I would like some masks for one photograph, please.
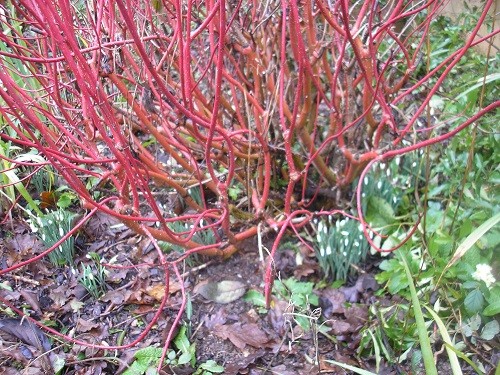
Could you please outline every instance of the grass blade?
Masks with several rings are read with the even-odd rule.
[[[419,340],[425,368],[427,375],[437,375],[437,369],[434,362],[433,354],[427,330],[423,316],[420,303],[417,294],[406,256],[402,251],[396,251],[402,260],[408,280],[410,290],[413,312],[414,310],[415,320],[417,325]]]
[[[426,308],[433,317],[439,329],[442,338],[446,345],[446,348],[451,368],[454,375],[462,375],[461,367],[458,361],[458,358],[455,352],[449,348],[454,346],[446,328],[443,322],[435,311],[429,307],[425,306]]]

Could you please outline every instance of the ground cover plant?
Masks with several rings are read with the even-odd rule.
[[[244,285],[220,279],[201,287],[194,277],[199,273],[210,275],[211,257],[228,258],[247,248],[251,238],[258,237],[253,263],[245,255],[247,271],[265,278],[246,294],[243,302],[256,308],[234,324],[229,317],[215,313],[203,324],[240,349],[263,346],[279,353],[306,339],[325,338],[333,348],[354,345],[372,362],[364,367],[398,366],[420,346],[428,372],[433,362],[425,327],[435,321],[449,351],[463,357],[469,341],[490,340],[495,334],[498,288],[485,265],[494,264],[493,250],[498,244],[495,180],[498,176],[497,138],[493,135],[498,105],[498,61],[472,54],[475,37],[494,1],[488,1],[464,34],[436,16],[443,2],[367,2],[137,1],[35,1],[2,2],[0,89],[2,183],[0,201],[5,229],[2,274],[2,312],[11,319],[30,314],[43,330],[19,323],[39,341],[48,332],[64,349],[45,365],[60,373],[73,373],[92,361],[90,372],[112,368],[131,373],[146,373],[159,366],[201,373],[220,373],[222,364],[212,358],[195,356],[191,285],[211,304],[230,303],[244,295]],[[356,304],[374,294],[373,277],[344,287],[341,296],[324,281],[297,280],[308,275],[335,277],[339,286],[358,273],[370,250],[385,253],[397,250],[398,256],[382,261],[377,279],[394,297],[363,311]],[[38,277],[49,278],[62,287],[44,293],[60,312],[24,296],[25,305],[12,302],[20,296],[11,281],[39,283]],[[19,222],[52,223],[65,213],[64,224],[35,238],[20,230]],[[320,354],[317,341],[305,372],[337,362],[355,366],[346,356],[334,358]],[[280,262],[280,246],[285,254],[295,254],[294,271]],[[269,326],[281,334],[278,339],[260,326],[269,307]],[[415,309],[416,293],[423,297],[435,300]],[[321,321],[319,307],[327,320],[359,318],[342,324]],[[444,327],[463,341],[460,345],[444,336]],[[247,358],[247,367],[266,355],[261,352]],[[479,371],[493,365],[479,355]],[[295,245],[284,250],[283,241],[290,234]],[[126,365],[115,349],[130,354]],[[49,256],[56,273],[45,266],[45,256]],[[483,41],[499,33],[493,25]],[[63,311],[68,321],[53,319]],[[406,321],[398,318],[401,311],[408,312]],[[467,135],[452,137],[473,126]],[[68,318],[71,312],[88,319]],[[224,370],[240,368],[234,362]],[[94,301],[92,309],[81,301]],[[214,290],[225,299],[213,298]],[[139,343],[145,350],[131,349]],[[349,334],[353,342],[341,338]]]

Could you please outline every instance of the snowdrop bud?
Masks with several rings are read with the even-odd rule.
[[[332,250],[330,245],[327,245],[326,251],[326,255],[330,255],[332,254]]]

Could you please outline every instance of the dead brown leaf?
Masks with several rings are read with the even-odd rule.
[[[248,345],[258,348],[265,346],[270,341],[267,335],[261,328],[259,325],[252,323],[246,324],[236,323],[231,325],[219,325],[214,327],[213,333],[218,336],[224,339],[229,339],[234,345],[240,349],[244,349]]]
[[[0,319],[0,330],[10,334],[15,337],[27,344],[39,349],[43,351],[51,351],[51,345],[47,337],[44,332],[39,329],[35,324],[26,319],[18,319],[9,318],[5,319]]]

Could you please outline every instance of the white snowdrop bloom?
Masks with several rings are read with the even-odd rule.
[[[362,197],[365,198],[366,196],[366,194],[364,193],[362,193]]]
[[[395,159],[396,166],[397,164],[399,167],[401,160],[401,158],[397,157]]]
[[[64,231],[62,227],[59,227],[59,232],[60,236],[64,236],[65,232],[64,234]]]
[[[355,241],[354,244],[355,247],[359,247],[360,245],[361,244],[357,241]]]
[[[369,231],[369,234],[368,232],[370,239],[373,239],[374,235],[375,234],[371,231]]]
[[[381,163],[380,165],[380,169],[383,170],[384,170],[386,166],[385,163]]]
[[[320,256],[323,257],[325,256],[325,249],[322,247],[320,247]]]
[[[377,188],[380,190],[382,187],[382,181],[379,181],[377,184]]]
[[[367,185],[368,185],[369,179],[368,181],[368,177],[365,176],[364,179],[364,184]]]
[[[381,237],[377,236],[373,241],[374,245],[378,248],[380,248],[381,242]],[[375,247],[373,246],[371,246],[370,249],[370,253],[373,255],[379,253]],[[382,251],[381,255],[384,256],[384,254],[386,254],[387,255],[389,253],[384,253]],[[370,234],[372,233],[371,231]]]
[[[345,246],[347,247],[349,243],[349,239],[347,238],[345,238],[344,243]]]
[[[316,236],[317,241],[320,242],[322,241],[322,236],[320,232],[318,232]]]
[[[41,236],[42,240],[45,241],[46,237],[44,233],[42,233]]]
[[[318,227],[319,223],[317,218],[316,218],[313,219],[313,224],[317,225]]]
[[[393,197],[393,202],[394,204],[397,203],[397,197]]]
[[[363,234],[361,234],[357,237],[361,240],[364,238]]]
[[[344,257],[347,257],[347,252],[344,251],[343,254]]]
[[[417,165],[417,163],[415,162],[414,163],[413,161],[412,166],[414,169]]]
[[[391,173],[390,169],[387,169],[386,172],[387,177],[388,177],[392,174]]]
[[[344,236],[348,236],[349,234],[349,232],[347,231],[341,231],[341,234]]]
[[[332,250],[330,245],[327,245],[326,251],[326,255],[330,255],[332,254]]]
[[[48,224],[53,224],[53,221],[52,220],[48,220]]]
[[[477,264],[476,266],[476,270],[472,275],[473,278],[478,281],[483,281],[490,290],[492,286],[496,281],[496,280],[492,272],[492,268],[490,265],[486,264]]]
[[[340,221],[340,226],[343,227],[344,227],[347,222],[348,219],[345,219]]]
[[[318,232],[322,232],[324,226],[323,222],[319,222],[318,227],[317,225],[318,231]]]

